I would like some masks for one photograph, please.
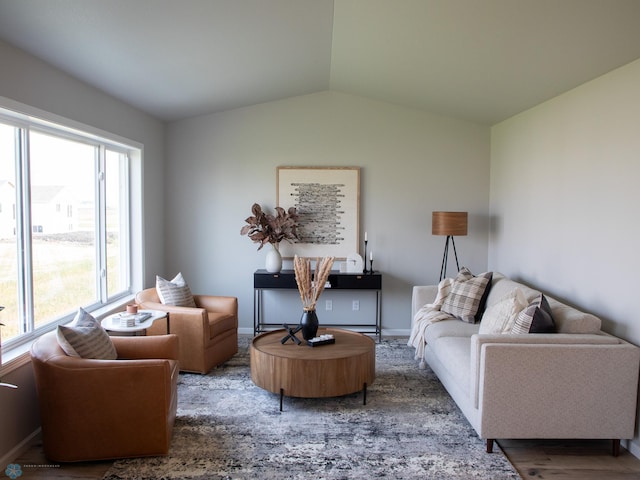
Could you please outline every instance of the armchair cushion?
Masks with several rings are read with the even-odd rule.
[[[232,314],[224,312],[212,312],[207,312],[208,316],[209,326],[209,334],[211,339],[227,331],[237,329],[237,322],[236,317]]]
[[[108,334],[96,319],[80,307],[72,324],[67,326],[61,325],[57,327],[56,334],[59,345],[68,356],[92,359],[115,360],[117,357],[117,352]]]
[[[156,289],[161,302],[162,304],[190,307],[196,307],[196,305],[191,290],[180,272],[170,281],[156,275]]]

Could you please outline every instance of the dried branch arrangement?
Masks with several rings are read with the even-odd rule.
[[[276,215],[266,213],[259,204],[254,203],[252,207],[252,215],[245,220],[246,225],[242,227],[240,234],[246,235],[255,243],[259,243],[258,251],[267,243],[271,243],[278,250],[279,243],[283,240],[293,243],[298,239],[297,229],[298,225],[298,215],[295,207],[291,207],[286,211],[280,207],[275,208]]]
[[[296,281],[302,302],[304,311],[311,311],[316,309],[316,304],[320,295],[324,289],[334,261],[334,257],[324,257],[321,259],[316,259],[316,265],[315,272],[312,277],[311,262],[309,258],[300,257],[294,256],[294,269]]]

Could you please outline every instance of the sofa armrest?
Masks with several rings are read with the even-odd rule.
[[[412,313],[411,324],[413,327],[413,319],[416,313],[420,308],[426,304],[434,302],[437,296],[438,290],[438,285],[430,285],[428,286],[414,286],[412,293]]]
[[[180,339],[180,349],[193,348],[199,344],[205,346],[209,341],[209,323],[207,311],[201,308],[172,307],[183,309],[180,311],[172,311],[170,314],[170,332],[177,335]]]
[[[151,336],[121,337],[113,336],[111,339],[116,349],[118,355],[118,359],[169,359],[178,360],[179,348],[178,335],[172,334],[171,335]]]
[[[542,348],[548,345],[567,345],[584,344],[607,345],[617,345],[622,341],[616,337],[604,334],[553,334],[526,334],[518,335],[496,334],[474,334],[471,338],[470,366],[471,392],[473,403],[477,409],[479,405],[479,391],[482,380],[481,365],[484,345],[505,346],[513,346],[536,345]],[[515,352],[517,356],[518,351],[516,348]]]
[[[139,305],[146,310],[155,310],[162,311],[170,313],[172,322],[175,314],[191,314],[195,311],[204,312],[204,309],[199,307],[185,307],[181,306],[169,305],[158,302],[149,301],[145,301]]]
[[[542,333],[538,334],[474,334],[471,339],[472,350],[477,354],[480,348],[484,344],[537,344],[541,345],[554,344],[585,344],[608,345],[618,345],[626,342],[614,336],[605,334],[573,334],[551,333]]]
[[[196,295],[194,295],[194,300],[198,306],[210,312],[225,313],[237,316],[238,306],[238,301],[236,297],[226,296]]]
[[[596,335],[555,335],[556,342],[544,342],[536,335],[513,337],[534,337],[511,339],[516,341],[493,341],[477,334],[472,341],[472,352],[478,349],[475,377],[475,405],[480,410],[479,433],[482,438],[602,438],[615,439],[632,438],[634,434],[638,380],[640,368],[640,349],[615,337]]]
[[[202,333],[208,330],[208,317],[207,312],[204,308],[196,307],[186,307],[170,305],[166,305],[159,302],[145,301],[142,305],[144,309],[160,310],[169,313],[170,317],[170,333],[179,335],[181,348],[186,348],[187,345],[193,345],[206,342],[206,336]],[[152,331],[155,337],[157,331],[154,327]]]
[[[97,410],[104,414],[110,414],[112,418],[117,418],[118,412],[123,406],[145,404],[148,408],[168,411],[174,378],[177,374],[177,360],[163,359],[121,360],[99,360],[60,356],[44,364],[33,365],[43,373],[37,376],[38,389],[45,394],[47,401],[44,408],[49,409],[52,417],[66,413],[65,418],[71,418],[83,411],[93,412]],[[87,410],[86,406],[91,404],[92,408]]]

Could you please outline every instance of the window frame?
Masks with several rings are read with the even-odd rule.
[[[142,213],[142,171],[143,145],[134,141],[0,97],[0,122],[15,128],[18,155],[28,157],[28,134],[33,131],[88,144],[97,148],[96,201],[96,265],[95,274],[97,283],[96,302],[82,307],[98,318],[113,311],[131,299],[135,291],[141,288],[144,271],[142,250],[143,238]],[[120,227],[126,230],[121,232],[127,245],[120,253],[127,258],[120,258],[120,265],[126,268],[124,289],[109,295],[107,285],[107,237],[105,173],[107,150],[124,156],[125,168],[120,167],[122,178],[126,183],[126,188],[120,199],[127,203],[120,206],[120,213],[125,216],[120,221]],[[23,352],[25,346],[41,335],[73,319],[75,312],[60,317],[38,326],[33,314],[33,299],[32,268],[30,255],[22,254],[18,260],[18,270],[17,275],[19,304],[22,311],[18,320],[23,322],[19,329],[24,332],[2,342],[0,365]],[[30,252],[32,235],[31,228],[30,208],[23,208],[30,200],[29,162],[16,160],[16,183],[21,182],[15,208],[16,242],[21,242],[21,252]]]

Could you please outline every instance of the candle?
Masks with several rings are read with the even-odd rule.
[[[365,230],[364,240],[365,242],[369,239],[367,237],[367,233]]]
[[[371,250],[370,255],[370,261],[374,260],[373,259],[373,254]]]

